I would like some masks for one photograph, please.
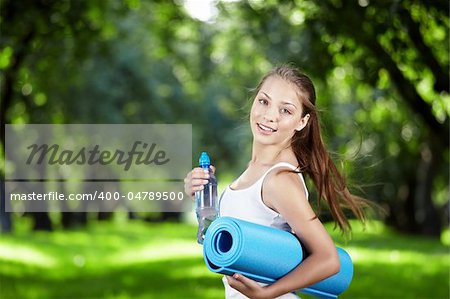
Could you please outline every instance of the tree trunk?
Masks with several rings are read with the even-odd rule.
[[[420,159],[417,165],[415,173],[405,173],[404,176],[405,181],[400,186],[398,191],[397,200],[390,202],[389,204],[391,212],[386,220],[386,223],[395,227],[400,230],[408,233],[419,234],[436,237],[440,237],[443,224],[439,211],[434,204],[432,198],[432,194],[433,182],[441,162],[443,153],[438,146],[427,143],[422,145]]]
[[[3,174],[0,174],[0,213],[1,231],[5,233],[11,233],[13,228],[11,218],[11,214],[10,212],[6,212],[5,207],[6,202],[5,193],[5,182]]]
[[[421,147],[421,158],[417,172],[417,182],[414,196],[415,218],[419,228],[419,233],[432,236],[440,237],[442,226],[442,222],[438,212],[432,200],[433,182],[437,172],[437,170],[442,160],[442,152],[440,151],[438,146],[433,146],[433,143],[430,144],[426,143]]]
[[[32,212],[34,213],[30,213],[30,214],[34,220],[33,230],[37,230],[52,231],[52,225],[51,221],[47,212]]]

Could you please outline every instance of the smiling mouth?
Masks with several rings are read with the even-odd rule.
[[[263,125],[259,123],[257,123],[257,126],[262,130],[266,132],[276,132],[277,130]]]

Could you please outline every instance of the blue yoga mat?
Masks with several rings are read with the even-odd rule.
[[[205,236],[203,248],[205,262],[208,268],[213,272],[229,275],[239,273],[257,281],[270,284],[287,274],[299,264],[305,256],[302,246],[298,239],[291,233],[274,228],[253,223],[230,217],[220,217],[210,225]],[[299,292],[310,294],[323,298],[335,298],[349,287],[353,274],[353,265],[350,257],[344,249],[337,248],[341,265],[340,272],[307,288],[299,290]]]

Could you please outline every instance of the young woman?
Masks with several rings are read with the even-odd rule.
[[[274,283],[269,285],[258,283],[240,274],[223,277],[226,298],[298,298],[293,291],[307,287],[338,272],[340,267],[338,255],[334,243],[313,210],[308,200],[308,192],[304,181],[303,173],[310,177],[318,191],[319,200],[325,200],[338,226],[344,231],[351,229],[341,207],[346,206],[360,219],[364,219],[364,200],[353,195],[348,191],[344,177],[340,174],[330,157],[321,139],[319,121],[315,105],[316,99],[315,90],[311,80],[292,66],[282,66],[272,69],[259,83],[254,97],[250,115],[250,125],[253,136],[252,155],[247,168],[223,193],[220,202],[220,216],[231,216],[256,223],[294,232],[308,253],[307,257],[291,272]],[[185,178],[185,192],[193,196],[195,192],[203,189],[203,184],[207,183],[208,174],[200,168],[195,168]]]

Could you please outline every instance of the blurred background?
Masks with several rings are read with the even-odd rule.
[[[216,168],[221,190],[243,171],[250,157],[251,136],[247,121],[250,97],[263,74],[278,64],[292,62],[313,78],[316,86],[324,139],[335,160],[348,177],[352,191],[382,206],[384,213],[374,213],[365,228],[353,220],[353,237],[346,241],[331,224],[326,224],[335,241],[349,251],[355,263],[355,276],[352,284],[341,298],[449,298],[450,237],[449,226],[449,124],[450,108],[449,83],[449,1],[406,0],[302,0],[204,1],[84,0],[2,0],[0,8],[1,130],[2,155],[0,170],[3,181],[5,167],[4,150],[5,124],[37,123],[52,124],[193,124],[193,166],[202,150],[208,151]],[[3,183],[1,187],[0,298],[224,298],[221,277],[208,271],[203,262],[201,246],[196,243],[195,213],[127,213],[123,211],[108,213],[5,213]],[[325,223],[331,219],[325,209],[320,217]],[[316,199],[313,184],[309,182],[312,202]]]

